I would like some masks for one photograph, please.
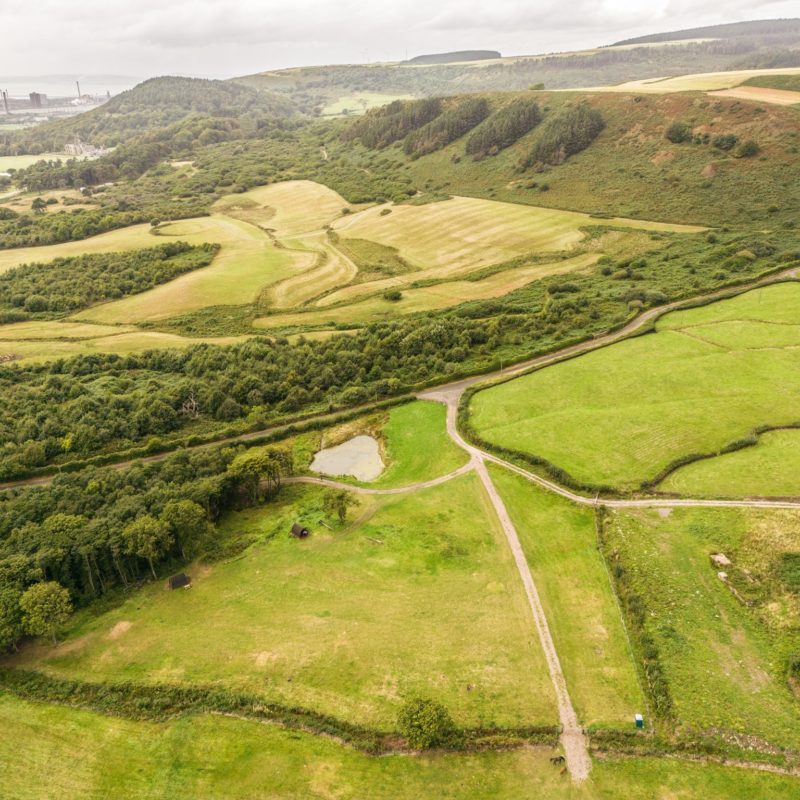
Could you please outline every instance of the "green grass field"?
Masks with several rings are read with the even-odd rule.
[[[747,770],[664,759],[597,760],[587,783],[576,788],[547,763],[551,751],[536,749],[445,755],[369,757],[325,739],[272,726],[221,717],[189,717],[162,724],[127,721],[57,706],[46,706],[0,695],[0,785],[5,796],[18,800],[103,800],[112,795],[135,800],[164,800],[180,795],[227,800],[334,798],[338,800],[416,800],[424,796],[458,800],[513,800],[531,796],[559,800],[646,800],[674,798],[686,800],[791,800],[797,796],[798,778]]]
[[[762,424],[781,425],[800,420],[796,399],[800,384],[800,285],[784,283],[700,308],[671,314],[658,323],[658,333],[630,339],[477,393],[472,402],[472,424],[489,442],[545,457],[578,479],[591,484],[631,488],[653,477],[676,459],[694,453],[713,453]]]
[[[689,464],[674,472],[658,485],[659,490],[691,496],[710,497],[800,497],[800,430],[780,430],[767,432],[760,436],[756,445],[731,453]]]
[[[609,548],[616,552],[645,608],[646,628],[656,642],[673,700],[678,727],[692,731],[711,732],[730,737],[740,735],[760,741],[797,749],[800,745],[800,709],[786,682],[779,632],[760,623],[717,576],[717,569],[709,560],[710,553],[723,552],[738,563],[744,559],[738,550],[748,551],[747,542],[765,545],[769,539],[757,535],[766,518],[736,509],[676,509],[666,516],[653,510],[612,513],[606,529]],[[771,600],[764,603],[762,614],[770,614]],[[779,530],[786,517],[780,516],[773,520]],[[795,514],[793,526],[797,546],[798,522]],[[761,576],[754,572],[752,579],[758,581]]]
[[[556,723],[553,692],[519,578],[490,505],[475,475],[467,475],[435,488],[404,495],[365,499],[353,515],[356,522],[330,533],[321,524],[321,490],[310,487],[288,487],[279,503],[228,516],[221,535],[252,538],[255,542],[242,559],[208,568],[190,567],[194,580],[191,591],[165,592],[161,581],[147,586],[116,609],[100,616],[77,615],[64,642],[55,648],[43,644],[25,649],[13,662],[61,675],[95,679],[221,684],[366,724],[392,729],[403,698],[416,692],[439,698],[463,725]],[[287,535],[291,523],[299,519],[314,529],[310,539],[298,542]]]
[[[594,511],[577,506],[551,493],[546,493],[525,479],[499,467],[491,466],[491,476],[503,499],[517,530],[541,598],[578,719],[585,725],[630,727],[635,713],[644,711],[645,707],[622,620],[602,557],[597,548]]]
[[[416,401],[390,409],[388,421],[381,431],[388,463],[386,471],[370,485],[383,487],[400,486],[426,481],[450,473],[465,464],[469,458],[465,451],[456,446],[446,432],[446,409],[443,404],[427,401]]]
[[[0,172],[5,172],[13,169],[15,170],[24,169],[41,160],[59,160],[66,161],[68,157],[62,153],[46,153],[37,155],[0,156]]]

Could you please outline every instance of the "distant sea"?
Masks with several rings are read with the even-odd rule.
[[[77,93],[76,81],[80,81],[81,94],[103,95],[108,91],[114,95],[131,88],[143,80],[137,77],[113,75],[61,75],[15,76],[7,77],[0,74],[0,89],[6,90],[11,97],[27,98],[31,92],[38,92],[53,97],[75,97]]]

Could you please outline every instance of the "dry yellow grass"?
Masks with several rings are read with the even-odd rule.
[[[138,330],[129,327],[93,326],[83,325],[75,326],[81,329],[98,328],[97,337],[86,337],[87,330],[73,332],[69,330],[70,323],[52,322],[51,338],[44,338],[42,334],[25,339],[13,332],[11,338],[6,338],[5,326],[0,329],[0,355],[14,355],[14,363],[40,361],[97,353],[131,354],[153,349],[176,348],[182,349],[199,343],[229,344],[244,340],[248,337],[227,337],[191,338],[165,333]]]
[[[598,254],[584,254],[571,259],[507,270],[477,281],[454,281],[403,291],[401,301],[386,301],[380,294],[351,304],[301,313],[278,314],[254,320],[254,326],[260,328],[277,328],[313,324],[368,323],[404,314],[448,308],[466,301],[499,297],[537,280],[552,275],[570,272],[585,268],[596,262]]]
[[[346,285],[355,278],[358,268],[351,260],[328,242],[323,232],[306,235],[301,239],[285,242],[285,246],[312,254],[318,264],[278,283],[268,291],[267,297],[271,305],[277,308],[292,308],[302,305],[323,293],[336,287]]]
[[[341,215],[342,209],[350,206],[338,193],[321,184],[305,180],[278,183],[256,188],[245,193],[230,195],[220,199],[214,206],[215,210],[260,226],[272,229],[277,237],[292,236],[318,230]]]
[[[664,93],[686,91],[705,91],[709,92],[736,87],[750,78],[761,75],[777,75],[800,74],[800,68],[780,68],[770,69],[740,70],[693,74],[660,78],[653,78],[628,82],[612,86],[600,86],[590,87],[592,91],[634,92],[641,93]]]
[[[65,211],[71,212],[72,210],[97,208],[97,204],[91,202],[91,200],[82,196],[79,191],[62,189],[38,193],[32,192],[16,195],[2,203],[3,207],[8,208],[18,213],[27,213],[31,211],[34,199],[39,198],[45,200],[56,199],[57,203],[50,204],[45,207],[45,212],[49,214]],[[73,203],[67,206],[63,205],[61,201],[66,197],[75,200],[81,200],[81,203]]]
[[[710,92],[708,93],[713,96],[727,97],[764,102],[785,106],[800,105],[800,92],[778,89],[753,86],[741,86],[733,88]]]
[[[341,236],[365,239],[396,248],[409,263],[421,269],[435,269],[435,273],[418,273],[415,278],[453,276],[505,261],[525,253],[560,251],[575,245],[584,237],[579,228],[599,222],[587,214],[465,197],[455,197],[439,203],[420,205],[381,206],[336,221],[332,226]],[[697,231],[701,228],[635,220],[607,219],[603,224],[662,231]],[[380,215],[385,208],[391,210],[390,214]]]

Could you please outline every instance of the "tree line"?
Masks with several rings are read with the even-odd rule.
[[[546,119],[538,130],[534,144],[523,162],[523,166],[528,167],[538,164],[556,165],[561,163],[571,156],[587,148],[604,129],[605,123],[601,113],[586,103],[580,103],[562,109]]]
[[[416,158],[439,150],[467,133],[487,117],[490,111],[489,101],[482,97],[468,97],[449,108],[430,122],[408,134],[404,140],[403,148],[406,155]]]
[[[489,155],[493,155],[511,145],[541,122],[542,112],[537,102],[529,97],[516,98],[500,108],[492,114],[473,131],[466,141],[466,153],[478,160]]]

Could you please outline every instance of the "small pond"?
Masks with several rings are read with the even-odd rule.
[[[372,437],[367,435],[358,435],[337,446],[324,449],[317,452],[311,465],[310,469],[315,472],[331,476],[351,476],[361,481],[370,481],[375,479],[384,471],[384,464],[381,458],[378,442]]]

